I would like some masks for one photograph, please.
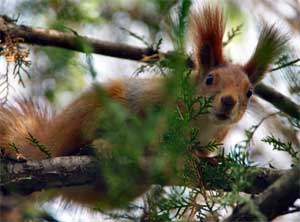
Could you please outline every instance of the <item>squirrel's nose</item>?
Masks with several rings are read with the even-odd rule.
[[[223,107],[228,111],[232,110],[236,103],[236,100],[231,96],[225,96],[221,98],[221,102]]]

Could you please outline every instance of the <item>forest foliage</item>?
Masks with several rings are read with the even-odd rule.
[[[248,205],[259,222],[266,220],[252,200],[251,196],[239,192],[253,182],[246,177],[246,172],[257,169],[258,165],[248,152],[253,145],[253,136],[266,119],[276,116],[293,132],[300,132],[300,121],[276,110],[263,118],[256,124],[247,126],[244,139],[224,152],[223,145],[214,141],[204,144],[196,139],[202,129],[192,125],[192,121],[200,115],[205,114],[210,106],[210,99],[195,95],[195,87],[190,81],[191,70],[187,65],[186,41],[188,16],[192,0],[170,1],[159,0],[153,1],[136,1],[134,8],[126,7],[119,1],[115,0],[110,2],[90,0],[74,2],[69,0],[54,1],[24,1],[19,6],[19,16],[11,15],[19,22],[29,14],[35,18],[47,17],[43,22],[45,26],[68,33],[76,33],[85,26],[96,27],[100,25],[110,23],[114,32],[118,33],[120,41],[131,39],[159,51],[167,32],[175,53],[158,61],[140,65],[134,74],[139,75],[149,71],[155,71],[157,75],[168,76],[167,89],[170,103],[165,106],[154,106],[149,108],[145,119],[140,119],[118,104],[109,100],[103,94],[100,99],[105,101],[105,114],[98,119],[103,139],[114,145],[113,151],[99,150],[91,145],[88,149],[99,159],[101,172],[107,181],[109,190],[106,202],[97,204],[94,209],[116,220],[145,221],[184,221],[188,220],[207,221],[218,221],[229,211],[239,205]],[[59,96],[66,91],[76,91],[84,86],[86,77],[94,81],[100,74],[94,66],[94,60],[88,45],[83,41],[79,44],[87,45],[85,55],[80,55],[76,52],[55,48],[41,47],[28,50],[19,49],[24,56],[16,66],[7,70],[8,74],[14,74],[21,84],[36,94],[35,83],[51,82],[48,86],[38,90],[51,102],[57,103]],[[296,101],[300,100],[299,59],[287,48],[271,71],[281,71],[291,94]],[[299,149],[291,142],[286,142],[271,133],[261,141],[272,146],[274,150],[286,153],[291,156],[293,166],[299,163]],[[142,201],[129,202],[134,195],[138,183],[143,182],[141,162],[146,152],[151,160],[151,166],[144,166],[150,169],[148,175],[154,183],[151,189],[143,196]],[[147,38],[125,28],[120,28],[117,19],[113,16],[121,16],[125,8],[129,15],[147,26],[149,34]],[[240,11],[235,8],[233,4],[228,4],[228,11],[232,12],[235,26],[229,29],[223,46],[229,47],[233,40],[243,33],[244,26],[235,22],[245,19]],[[195,154],[199,149],[214,151],[221,150],[217,163],[198,158]],[[124,208],[124,210],[109,212],[102,210],[111,205]],[[38,147],[48,150],[35,139],[33,134],[28,136]],[[171,16],[167,16],[168,24],[158,22],[171,10]],[[28,218],[34,219],[36,214],[27,214]],[[0,52],[5,56],[5,48]],[[220,187],[211,191],[210,187]],[[177,183],[181,186],[168,186]],[[10,97],[4,96],[3,101]],[[182,104],[182,108],[175,105]]]

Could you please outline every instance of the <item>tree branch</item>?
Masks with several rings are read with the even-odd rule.
[[[1,42],[5,42],[5,37],[8,36],[13,39],[16,38],[22,39],[23,43],[36,45],[57,47],[81,52],[88,53],[93,53],[119,58],[133,60],[142,60],[146,56],[155,55],[157,52],[151,48],[146,48],[136,47],[124,44],[118,43],[113,43],[83,36],[76,33],[66,33],[50,29],[34,28],[28,26],[22,25],[17,25],[12,22],[8,17],[4,16],[0,16],[0,38]]]
[[[171,54],[172,52],[163,53],[150,48],[144,48],[131,46],[124,44],[108,42],[95,39],[79,35],[76,33],[73,34],[61,32],[54,30],[49,30],[38,28],[34,28],[23,25],[17,25],[5,16],[0,16],[0,38],[1,42],[5,42],[5,37],[8,36],[11,38],[22,38],[23,43],[36,45],[57,47],[87,53],[94,53],[112,57],[133,60],[144,62],[153,62]],[[255,89],[256,94],[290,116],[300,120],[300,109],[298,105],[288,98],[279,92],[278,92],[263,84],[258,84]],[[194,66],[189,58],[188,63],[190,67]]]
[[[287,97],[279,92],[264,84],[260,83],[255,88],[255,93],[260,97],[265,100],[269,102],[277,108],[290,116],[300,120],[300,106],[295,103]]]
[[[67,157],[59,157],[37,161],[31,161],[21,162],[9,161],[1,163],[1,173],[0,190],[3,195],[14,193],[25,195],[44,189],[80,185],[91,183],[95,181],[95,177],[99,176],[100,169],[97,160],[88,156],[69,156]],[[290,171],[288,170],[276,170],[264,168],[261,168],[254,171],[252,169],[247,176],[252,183],[251,186],[245,188],[244,192],[251,193],[259,193],[275,181],[281,176]],[[214,184],[210,185],[209,189],[223,189],[227,191],[231,191],[230,184],[224,183],[224,187],[217,187]],[[183,185],[182,181],[174,179],[172,175],[172,183],[167,185]]]
[[[261,213],[266,217],[267,221],[270,221],[279,215],[284,214],[300,196],[300,167],[298,166],[291,170],[286,173],[263,192],[253,199],[253,201],[258,208]],[[253,209],[248,205],[244,205],[236,208],[231,216],[226,219],[225,222],[238,221],[258,221],[257,216],[253,214]]]
[[[21,162],[9,161],[1,163],[1,174],[0,189],[2,194],[6,194],[15,193],[25,195],[44,189],[61,187],[87,184],[92,182],[97,175],[99,171],[98,165],[96,160],[90,157],[84,156],[71,156],[67,157],[60,157],[42,160],[40,161],[31,161]]]

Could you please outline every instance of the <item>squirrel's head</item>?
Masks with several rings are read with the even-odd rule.
[[[195,66],[196,80],[200,94],[204,96],[208,96],[212,98],[212,105],[209,116],[218,123],[223,123],[228,124],[237,122],[243,115],[247,107],[250,97],[252,96],[255,85],[261,80],[267,71],[270,64],[282,53],[286,40],[285,36],[281,35],[274,26],[269,26],[264,24],[254,53],[247,63],[243,65],[232,64],[226,60],[223,54],[223,39],[225,27],[225,23],[223,14],[223,10],[216,6],[205,5],[201,10],[194,10],[191,12],[190,27],[194,53],[193,60]]]

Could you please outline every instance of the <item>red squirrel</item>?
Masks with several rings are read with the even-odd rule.
[[[49,148],[53,157],[73,155],[78,153],[80,149],[97,139],[95,126],[94,122],[98,113],[104,110],[98,94],[100,90],[113,100],[119,103],[138,115],[144,111],[144,107],[150,104],[162,104],[167,103],[166,89],[164,91],[165,78],[157,78],[141,79],[137,77],[119,79],[96,85],[84,93],[61,112],[57,114],[47,108],[43,108],[28,100],[19,100],[16,105],[0,106],[0,146],[6,155],[12,158],[16,158],[21,155],[28,160],[38,160],[47,158],[46,154],[38,149],[28,141],[28,133],[32,134],[39,142]],[[225,28],[225,20],[222,8],[215,6],[207,5],[191,11],[189,23],[189,33],[193,46],[193,60],[194,64],[193,73],[191,78],[197,87],[197,94],[206,97],[212,97],[212,105],[208,113],[199,117],[193,124],[201,127],[202,131],[199,135],[199,140],[205,144],[212,140],[221,142],[233,125],[239,121],[244,114],[256,84],[261,81],[269,66],[280,54],[285,43],[285,38],[272,26],[263,25],[256,48],[252,56],[246,64],[242,65],[232,63],[223,56],[223,39]],[[103,190],[95,184],[82,186],[63,188],[60,193],[66,200],[81,204],[92,204],[102,198]],[[14,143],[18,149],[18,153],[9,146]]]

